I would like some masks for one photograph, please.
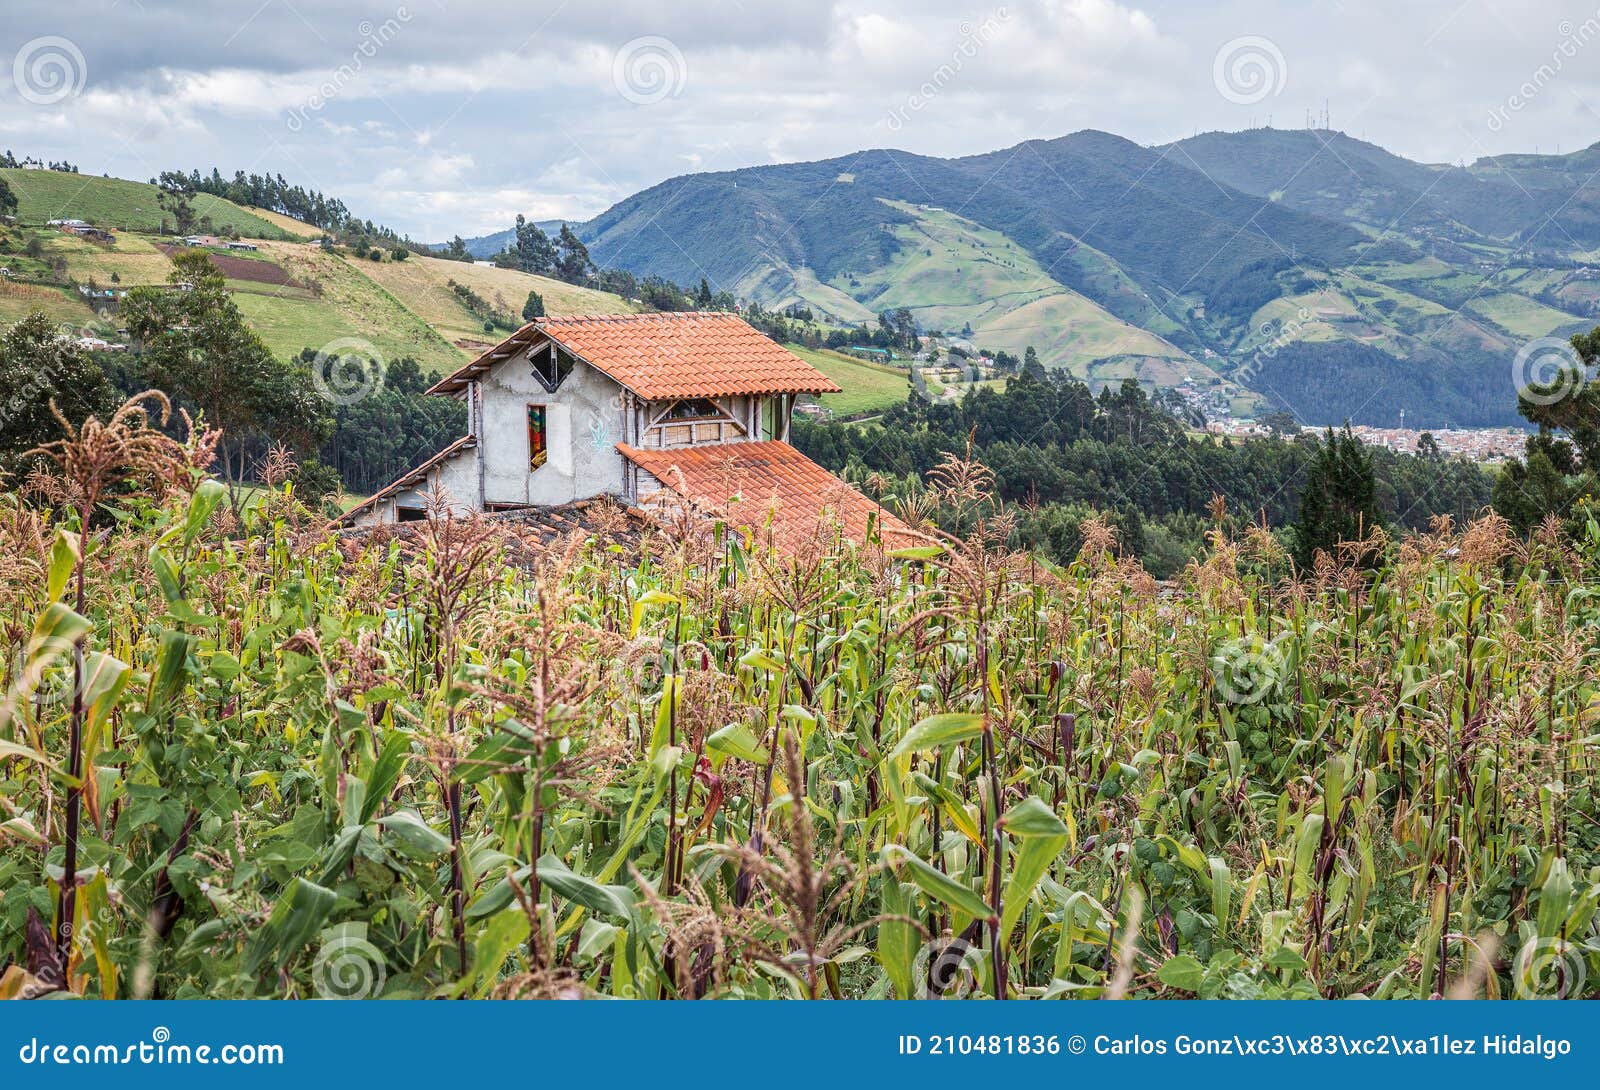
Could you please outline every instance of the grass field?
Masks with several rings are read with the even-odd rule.
[[[54,218],[78,218],[100,225],[147,232],[160,231],[165,215],[157,203],[158,189],[146,183],[44,170],[0,169],[0,173],[19,200],[18,218],[25,224],[38,224]],[[209,194],[196,194],[191,201],[197,217],[209,216],[217,229],[232,228],[244,237],[274,239],[292,237],[284,229],[269,220]]]
[[[497,341],[504,333],[485,334],[481,320],[472,314],[448,287],[452,279],[469,287],[498,310],[519,320],[529,291],[538,291],[549,314],[562,315],[632,312],[639,308],[616,296],[517,271],[412,255],[404,262],[355,262],[361,273],[404,302],[417,317],[432,325],[447,341]]]
[[[1588,328],[1589,322],[1575,315],[1553,308],[1522,295],[1510,293],[1480,295],[1468,303],[1465,309],[1489,319],[1515,336],[1529,339],[1547,336],[1562,329]]]
[[[248,206],[247,211],[279,228],[291,236],[304,239],[311,239],[323,237],[326,233],[321,229],[274,211]]]
[[[371,342],[385,357],[413,356],[428,370],[450,370],[462,363],[464,353],[368,275],[366,266],[300,243],[266,243],[262,251],[283,267],[298,284],[317,286],[317,293],[308,299],[302,290],[275,291],[271,289],[234,296],[243,314],[274,351],[287,356],[307,347],[319,348],[337,339],[354,337]]]
[[[899,202],[887,202],[915,219],[894,229],[901,248],[892,262],[875,269],[850,271],[821,286],[796,272],[794,291],[800,297],[831,312],[838,312],[837,297],[846,293],[870,314],[901,307],[910,308],[923,328],[952,331],[971,326],[975,344],[1020,355],[1032,345],[1048,366],[1062,367],[1079,376],[1087,375],[1092,362],[1115,356],[1141,356],[1169,362],[1161,370],[1174,382],[1186,377],[1210,377],[1211,372],[1178,347],[1126,321],[1054,279],[1017,244],[1002,234],[946,211]]]
[[[82,283],[92,279],[101,286],[111,286],[113,272],[118,278],[114,283],[123,288],[144,284],[164,284],[172,267],[169,259],[149,238],[128,232],[117,232],[115,245],[107,247],[67,234],[48,232],[42,236],[46,256],[59,256],[66,261],[68,275]]]
[[[36,311],[42,312],[58,323],[84,324],[94,318],[91,310],[84,304],[69,296],[66,290],[39,285],[16,284],[0,279],[0,325],[12,323]]]
[[[821,396],[818,401],[838,416],[851,416],[885,409],[904,400],[910,389],[909,375],[905,371],[860,360],[830,350],[813,350],[789,344],[790,350],[823,373],[844,389],[842,393]]]

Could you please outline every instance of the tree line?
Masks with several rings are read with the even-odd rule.
[[[1490,502],[1491,479],[1480,467],[1462,459],[1411,456],[1366,446],[1345,433],[1243,439],[1193,434],[1131,379],[1095,394],[1083,382],[1027,364],[1002,389],[979,388],[958,401],[930,402],[912,395],[870,425],[795,420],[795,444],[822,464],[860,480],[877,473],[890,494],[902,499],[916,494],[925,475],[952,454],[979,460],[995,474],[997,493],[1013,507],[1016,524],[1013,543],[1065,561],[1079,548],[1078,525],[1090,511],[1109,515],[1121,532],[1124,546],[1158,575],[1170,575],[1201,549],[1220,501],[1236,524],[1265,522],[1303,566],[1312,563],[1317,548],[1331,548],[1353,524],[1422,531],[1437,513],[1465,521]]]

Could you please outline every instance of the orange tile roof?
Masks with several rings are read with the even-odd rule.
[[[905,546],[924,540],[898,518],[783,441],[765,441],[718,444],[670,450],[645,450],[618,443],[617,448],[625,457],[705,512],[726,513],[729,521],[754,531],[759,536],[769,531],[779,548],[793,549],[820,535],[830,539],[836,526],[848,538],[859,543],[866,539],[869,516],[875,515],[879,534],[890,547]]]
[[[646,400],[755,394],[841,392],[832,380],[733,314],[714,312],[688,312],[539,318],[429,389],[431,394],[461,391],[467,381],[547,336]]]

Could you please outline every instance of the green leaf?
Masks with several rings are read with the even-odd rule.
[[[1005,815],[1005,828],[1007,832],[1019,837],[1068,837],[1067,827],[1049,806],[1036,796],[1030,796],[1011,808]]]
[[[18,743],[0,739],[0,757],[11,758],[19,758],[32,761],[53,769],[57,767],[55,762],[39,752]]]
[[[209,477],[200,484],[191,498],[184,529],[184,537],[187,542],[193,542],[205,524],[227,496],[227,489],[220,481]]]
[[[53,603],[59,600],[71,575],[82,559],[81,542],[80,536],[64,529],[58,529],[51,546],[47,582],[47,601]]]
[[[165,599],[170,604],[178,604],[183,598],[179,569],[176,564],[160,543],[152,544],[147,553],[147,560]]]
[[[706,737],[706,749],[756,764],[764,764],[768,759],[768,751],[762,748],[748,725],[741,722],[730,723]]]
[[[640,596],[632,605],[631,616],[630,639],[636,638],[643,621],[645,613],[651,608],[669,604],[681,604],[681,599],[674,595],[660,590],[651,590]]]
[[[784,663],[766,651],[758,647],[747,652],[738,659],[738,665],[744,668],[761,669],[773,672],[782,672],[785,668]]]
[[[942,713],[923,719],[910,728],[888,755],[888,760],[893,760],[905,754],[937,748],[976,737],[982,732],[984,718],[981,713]]]
[[[281,970],[318,932],[337,900],[333,891],[297,877],[277,902],[266,923],[255,932],[246,947],[243,957],[243,966],[247,973],[254,974],[269,960]]]
[[[162,633],[156,668],[152,673],[146,696],[145,710],[148,715],[159,717],[164,712],[182,684],[190,648],[193,642],[192,637],[174,629],[168,629]]]
[[[1301,954],[1289,946],[1285,945],[1279,947],[1266,957],[1265,962],[1268,966],[1283,970],[1302,971],[1307,967],[1307,963]]]
[[[896,559],[920,561],[930,560],[943,554],[947,551],[942,545],[932,544],[932,545],[908,547],[891,550],[886,554],[891,558]]]
[[[880,901],[883,918],[878,927],[876,956],[888,976],[896,998],[914,999],[913,978],[916,953],[919,947],[920,936],[911,922],[914,907],[911,887],[887,877],[882,884]]]
[[[378,819],[377,824],[396,840],[406,853],[418,858],[434,857],[449,851],[451,846],[449,839],[426,824],[416,812],[411,810],[402,810]]]
[[[900,845],[892,844],[884,846],[881,855],[884,861],[893,866],[903,866],[908,869],[911,879],[924,892],[954,909],[976,919],[989,919],[993,914],[992,909],[971,889],[941,872]]]
[[[547,855],[538,861],[538,874],[541,881],[557,894],[594,912],[624,919],[631,919],[633,901],[631,893],[622,887],[608,886],[572,871],[556,857]]]
[[[1553,938],[1560,935],[1572,900],[1573,885],[1565,858],[1557,857],[1552,860],[1549,873],[1541,887],[1537,915],[1538,935],[1542,938]]]
[[[1069,840],[1063,824],[1059,835],[1032,835],[1021,840],[1020,847],[1012,861],[1003,897],[1004,907],[1001,923],[1002,941],[1006,941],[1029,902],[1034,889],[1055,859],[1067,845]]]
[[[1198,960],[1188,954],[1181,954],[1168,959],[1158,970],[1157,977],[1161,982],[1175,988],[1197,994],[1204,979],[1205,968]]]

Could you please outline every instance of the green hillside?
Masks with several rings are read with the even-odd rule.
[[[789,349],[823,373],[841,387],[844,392],[820,396],[817,400],[835,415],[846,417],[879,411],[904,401],[910,390],[909,372],[905,369],[869,362],[829,350],[817,350],[790,344]]]
[[[42,224],[52,219],[75,218],[97,225],[134,231],[159,232],[166,217],[157,202],[159,191],[154,185],[126,180],[45,170],[0,169],[0,173],[19,200],[18,218],[25,225]],[[245,237],[264,239],[287,239],[294,236],[267,219],[211,194],[197,193],[190,199],[197,218],[209,218],[217,231],[232,230]]]
[[[1256,129],[1203,135],[1155,149],[1092,130],[948,161],[889,150],[671,179],[625,200],[579,229],[597,260],[639,273],[712,281],[769,306],[799,302],[841,323],[868,322],[887,308],[909,307],[924,331],[966,332],[977,345],[1016,352],[1035,346],[1045,363],[1099,383],[1132,376],[1152,386],[1250,388],[1272,403],[1307,412],[1305,423],[1396,423],[1397,410],[1363,348],[1425,368],[1446,352],[1455,382],[1423,390],[1407,417],[1435,427],[1516,423],[1515,392],[1506,385],[1512,357],[1529,338],[1567,335],[1600,321],[1600,200],[1589,185],[1600,147],[1566,156],[1510,156],[1457,168],[1413,162],[1340,132]],[[1260,356],[1295,346],[1294,369],[1275,365],[1269,388]]]
[[[287,357],[349,337],[369,341],[386,359],[411,356],[432,372],[452,370],[521,322],[521,311],[530,292],[537,292],[551,315],[637,312],[639,305],[614,295],[516,271],[411,254],[401,262],[385,251],[375,260],[306,242],[322,233],[275,213],[257,213],[201,193],[193,198],[197,213],[208,214],[217,228],[231,228],[260,247],[255,252],[212,251],[246,320],[276,354]],[[68,328],[118,341],[115,312],[95,309],[78,293],[77,286],[122,289],[168,281],[172,240],[159,234],[160,220],[153,186],[123,180],[39,170],[7,170],[2,172],[19,198],[19,224],[0,228],[0,265],[12,275],[0,278],[0,326],[39,310]],[[832,412],[845,416],[876,411],[903,399],[909,384],[905,373],[868,364],[836,353],[801,349],[801,353],[845,389],[822,400]],[[115,230],[114,244],[96,243],[43,225],[56,218],[78,218]],[[492,330],[451,284],[470,290],[501,321]]]

